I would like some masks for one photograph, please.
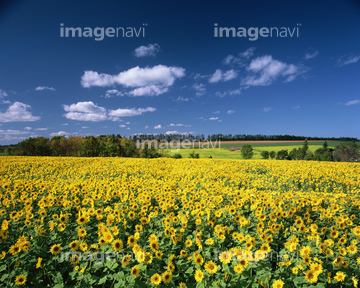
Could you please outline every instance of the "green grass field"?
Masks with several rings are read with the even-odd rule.
[[[221,144],[221,148],[199,149],[191,149],[193,148],[185,149],[179,149],[179,151],[172,149],[165,149],[165,153],[172,156],[176,153],[181,154],[183,158],[189,158],[189,155],[193,150],[200,155],[200,158],[208,158],[211,156],[217,159],[242,159],[241,151],[229,151],[228,148],[235,147],[241,147],[245,144],[240,143],[234,144],[228,144],[227,145],[225,141],[224,144]],[[265,150],[268,151],[273,151],[288,150],[289,153],[293,149],[302,147],[302,141],[297,143],[257,143],[251,144],[254,150],[254,157],[251,159],[262,159],[260,153]],[[309,150],[314,153],[317,149],[322,147],[324,141],[319,142],[309,142]],[[328,147],[334,148],[342,142],[339,141],[328,141]],[[360,144],[358,141],[357,144]]]

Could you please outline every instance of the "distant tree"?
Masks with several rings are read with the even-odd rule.
[[[276,159],[280,160],[284,160],[288,159],[288,150],[282,150],[278,151],[276,155]]]
[[[195,153],[194,149],[189,155],[189,158],[200,158],[199,153]]]
[[[13,147],[10,146],[6,148],[5,151],[4,151],[7,156],[12,156],[16,154],[16,149]]]
[[[261,157],[264,159],[269,159],[270,155],[270,152],[268,151],[262,151],[261,153]]]
[[[275,151],[271,151],[269,154],[270,158],[272,159],[276,158],[276,152]]]
[[[173,158],[177,159],[181,159],[182,157],[183,156],[179,153],[175,153],[173,156]]]
[[[254,154],[252,146],[248,144],[245,144],[242,146],[241,153],[244,159],[250,159],[252,158]]]
[[[309,152],[305,155],[304,160],[309,160],[307,161],[311,160],[314,160],[314,155],[311,151],[307,151]]]
[[[360,160],[359,149],[360,147],[354,142],[350,143],[342,143],[336,147],[333,153],[334,161],[351,162],[359,162]]]

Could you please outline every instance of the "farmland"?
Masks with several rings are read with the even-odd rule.
[[[192,145],[185,146],[184,144],[182,148],[177,146],[173,148],[169,148],[164,151],[169,155],[173,155],[176,153],[181,154],[183,158],[188,158],[190,153],[194,150],[199,154],[200,158],[207,158],[211,157],[217,159],[242,159],[242,156],[240,150],[236,151],[230,151],[229,149],[233,147],[241,147],[245,144],[249,144],[253,147],[254,151],[254,155],[252,159],[261,159],[260,151],[273,151],[277,152],[284,149],[290,151],[295,148],[299,148],[302,147],[303,141],[241,141],[221,142],[220,146],[219,148],[219,142],[212,141],[214,142],[208,144],[204,142],[205,143],[200,144],[196,142]],[[314,152],[318,149],[322,147],[324,141],[309,141],[309,151]],[[329,147],[334,148],[342,142],[338,141],[328,141]],[[201,149],[202,147],[207,149]],[[360,142],[356,143],[360,144]]]
[[[32,287],[256,287],[336,287],[356,285],[359,277],[360,203],[360,165],[355,163],[261,160],[174,159],[162,158],[157,159],[62,157],[4,157],[0,158],[0,220],[1,226],[0,259],[0,280],[7,287],[21,286]]]

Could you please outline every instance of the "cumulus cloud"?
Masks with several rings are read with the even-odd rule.
[[[136,108],[126,109],[121,109],[121,108],[114,110],[109,110],[108,116],[109,114],[110,118],[117,117],[128,117],[140,115],[146,112],[152,112],[156,111],[156,108],[150,107],[146,107],[148,108],[142,108],[134,109]]]
[[[275,80],[280,77],[285,78],[284,82],[289,82],[293,81],[296,77],[305,72],[302,68],[293,64],[287,64],[283,62],[274,59],[269,55],[265,55],[267,56],[258,57],[255,59],[253,59],[247,68],[249,75],[242,80],[242,85],[257,86],[266,86],[271,84]]]
[[[151,107],[134,109],[136,108],[128,108],[124,109],[120,108],[115,110],[107,110],[106,108],[95,105],[91,100],[86,102],[79,102],[75,104],[67,105],[63,105],[64,109],[67,113],[63,115],[68,119],[72,120],[87,121],[97,122],[106,120],[119,121],[121,117],[128,117],[133,116],[140,115],[146,112],[152,112],[156,111],[156,108]]]
[[[51,137],[58,136],[67,136],[71,134],[64,131],[58,131],[60,132],[52,133],[50,135]]]
[[[162,125],[160,124],[158,125],[157,125],[153,128],[156,129],[163,129]]]
[[[337,65],[340,67],[350,64],[358,62],[360,59],[360,54],[359,56],[349,55],[342,55],[337,61]]]
[[[32,131],[32,127],[25,127],[24,130],[30,131],[31,129]]]
[[[129,91],[128,94],[134,96],[156,96],[167,92],[169,87],[173,85],[176,79],[181,78],[185,76],[185,69],[180,67],[170,67],[162,65],[156,65],[158,66],[142,68],[137,66],[126,71],[121,72],[117,75],[112,75],[90,71],[85,71],[85,72],[81,79],[82,86],[86,88],[94,86],[104,87],[116,85],[121,85],[127,88],[132,88],[133,90]]]
[[[101,97],[108,98],[112,98],[116,96],[123,96],[126,94],[116,89],[109,89],[111,90],[107,90],[105,94],[106,95]]]
[[[146,46],[141,46],[135,49],[134,54],[134,56],[139,58],[142,57],[155,57],[160,50],[160,46],[159,45],[155,43],[156,44],[150,44]]]
[[[52,87],[44,86],[39,86],[34,89],[37,91],[41,91],[45,90],[56,91],[56,89]]]
[[[9,106],[7,110],[3,113],[0,112],[0,122],[29,122],[36,121],[40,119],[41,118],[37,116],[33,116],[31,112],[27,110],[31,108],[31,106],[20,102],[16,102]]]
[[[360,104],[360,100],[353,100],[346,102],[345,105],[348,106]]]
[[[210,117],[209,120],[218,120],[220,118],[218,117]]]
[[[231,115],[232,114],[236,112],[233,110],[229,110],[228,109],[227,114]]]
[[[29,135],[30,132],[26,131],[16,130],[9,129],[5,130],[0,129],[0,140],[3,141],[12,141],[17,140],[17,141],[25,139],[29,137],[30,136],[37,136],[35,135]]]
[[[214,74],[210,77],[209,82],[210,83],[216,83],[220,81],[224,81],[223,82],[231,80],[237,78],[238,75],[236,71],[232,69],[227,71],[223,72],[219,69],[217,69]]]

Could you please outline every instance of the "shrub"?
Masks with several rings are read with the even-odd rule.
[[[177,159],[181,159],[182,157],[182,155],[178,153],[175,153],[173,156],[173,158]]]
[[[271,151],[269,154],[270,158],[273,159],[276,157],[276,152],[275,151]]]
[[[270,152],[268,151],[262,151],[261,153],[261,157],[264,159],[269,159],[270,155]]]
[[[281,160],[289,159],[288,158],[288,150],[282,150],[278,151],[276,155],[276,159]]]
[[[199,155],[199,153],[195,153],[195,151],[193,151],[189,154],[189,158],[200,158]]]
[[[251,145],[247,144],[246,145],[245,143],[241,149],[241,153],[245,160],[246,159],[251,159],[254,155],[253,149]]]

